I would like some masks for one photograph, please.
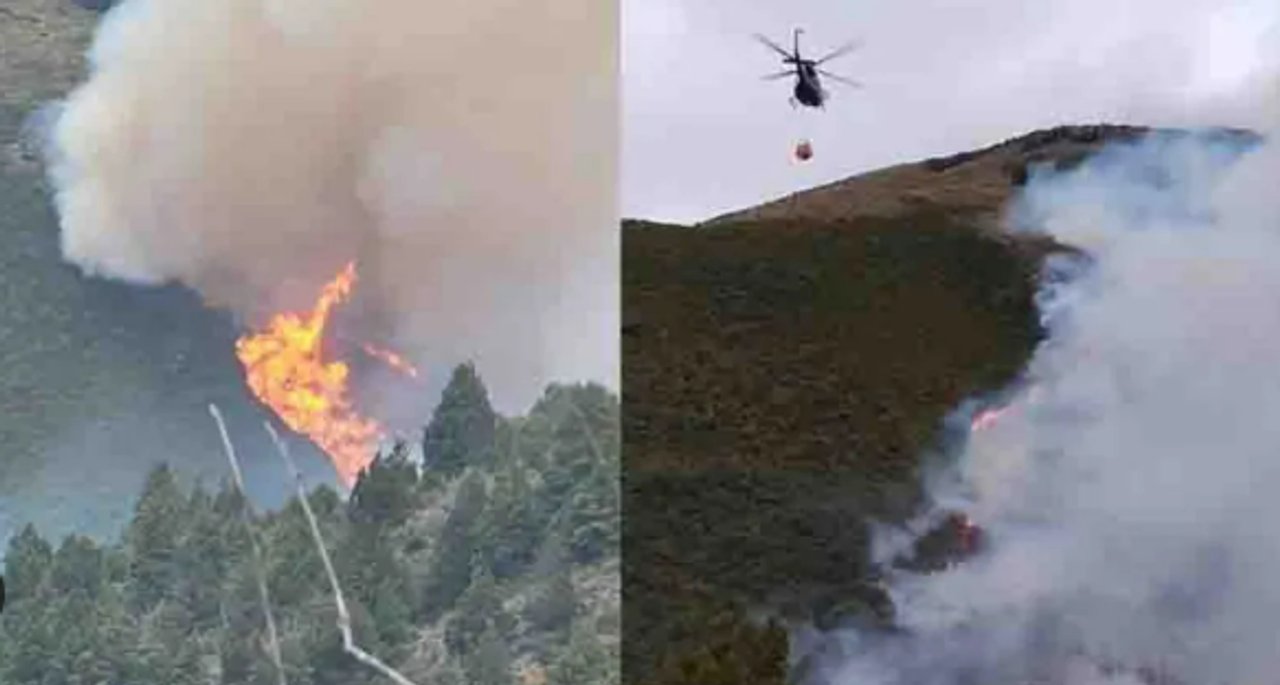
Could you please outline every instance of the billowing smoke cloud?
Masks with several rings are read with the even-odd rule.
[[[1280,405],[1280,210],[1280,146],[1270,142],[1244,147],[1220,137],[1157,138],[1108,151],[1075,172],[1035,180],[1010,215],[1015,225],[1040,228],[1089,251],[1090,258],[1067,284],[1045,293],[1050,339],[1032,362],[1024,389],[994,425],[973,435],[954,472],[936,482],[933,493],[940,503],[963,506],[990,535],[986,552],[941,574],[894,577],[891,586],[903,632],[890,635],[856,632],[826,636],[824,648],[838,650],[819,674],[825,682],[890,685],[1140,682],[1140,667],[1187,684],[1273,682],[1280,624],[1280,542],[1273,525],[1280,517],[1280,424],[1274,417]]]
[[[323,284],[354,258],[361,278],[352,307],[365,313],[366,334],[406,351],[435,374],[464,359],[475,359],[499,404],[521,410],[548,380],[597,380],[617,384],[617,4],[590,0],[444,0],[439,2],[334,0],[127,0],[105,17],[91,52],[92,78],[68,99],[52,133],[50,146],[65,257],[89,273],[146,284],[178,280],[252,324],[281,309],[308,308]]]

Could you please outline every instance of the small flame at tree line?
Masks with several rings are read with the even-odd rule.
[[[971,431],[977,432],[991,427],[999,420],[1000,416],[1004,413],[1004,409],[986,409],[975,415],[971,422],[970,427]]]
[[[340,360],[325,360],[322,347],[326,327],[333,307],[348,298],[356,280],[355,263],[348,263],[340,273],[326,285],[312,310],[305,315],[287,312],[274,315],[265,331],[243,335],[236,342],[236,354],[245,370],[247,384],[257,399],[269,407],[291,429],[310,438],[330,457],[344,485],[351,487],[361,471],[372,461],[377,442],[385,433],[377,421],[363,416],[353,407],[349,395],[349,366]],[[416,377],[418,371],[397,355],[366,345],[365,351],[406,374]]]

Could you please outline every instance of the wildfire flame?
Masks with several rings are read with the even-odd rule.
[[[236,341],[236,354],[245,370],[247,384],[257,399],[269,407],[290,429],[307,436],[330,457],[344,485],[351,487],[359,474],[371,461],[383,430],[378,422],[357,413],[349,398],[349,366],[340,360],[325,360],[322,347],[326,326],[333,308],[349,297],[356,279],[355,263],[348,263],[340,273],[326,285],[312,310],[305,314],[288,312],[274,315],[264,332],[245,334]]]
[[[391,351],[380,348],[368,343],[364,343],[361,347],[365,353],[381,361],[390,367],[412,378],[418,378],[418,371],[401,356]]]

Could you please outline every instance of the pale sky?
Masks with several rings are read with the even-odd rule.
[[[1280,2],[1273,0],[749,0],[623,0],[623,212],[626,217],[689,222],[886,165],[967,150],[1059,123],[1213,124],[1270,127],[1280,63]],[[795,26],[803,27],[802,53],[816,57],[856,38],[863,47],[826,65],[831,71],[865,83],[859,91],[834,82],[826,111],[791,109],[789,80],[765,81],[760,77],[783,68],[777,56],[750,37],[761,32],[784,46]],[[792,161],[792,148],[801,137],[812,139],[815,155],[805,165]]]

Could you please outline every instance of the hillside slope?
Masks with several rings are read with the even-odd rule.
[[[1033,302],[1035,264],[1026,254],[942,214],[917,212],[899,218],[862,220],[854,224],[803,222],[730,223],[699,229],[629,224],[624,230],[624,455],[625,671],[630,682],[693,682],[649,671],[707,638],[709,613],[729,603],[766,604],[808,617],[824,604],[863,594],[867,514],[900,515],[915,501],[917,456],[930,443],[943,415],[964,398],[1012,380],[1028,358],[1040,334]],[[703,637],[678,638],[684,630]]]
[[[971,217],[975,226],[999,231],[1001,214],[1007,203],[1033,172],[1043,168],[1058,170],[1068,169],[1107,145],[1132,141],[1152,133],[1172,134],[1178,131],[1137,126],[1107,125],[1066,125],[1025,134],[981,149],[879,169],[707,220],[702,226],[776,219],[843,221],[858,218],[894,218],[919,209],[938,208],[950,214]],[[1214,129],[1213,134],[1229,139],[1258,140],[1257,133],[1238,129]]]
[[[748,609],[821,624],[840,618],[887,619],[893,607],[866,572],[867,518],[899,518],[917,504],[920,458],[938,442],[944,418],[966,399],[998,390],[1018,377],[1043,335],[1035,302],[1044,255],[1068,248],[1042,238],[999,231],[1002,210],[1038,168],[1068,169],[1111,142],[1129,141],[1157,131],[1140,127],[1064,126],[1019,137],[982,150],[876,171],[688,227],[625,221],[623,231],[625,679],[632,683],[778,682],[785,672],[785,633],[758,630],[743,622]],[[1251,132],[1222,130],[1222,136],[1257,139]]]

